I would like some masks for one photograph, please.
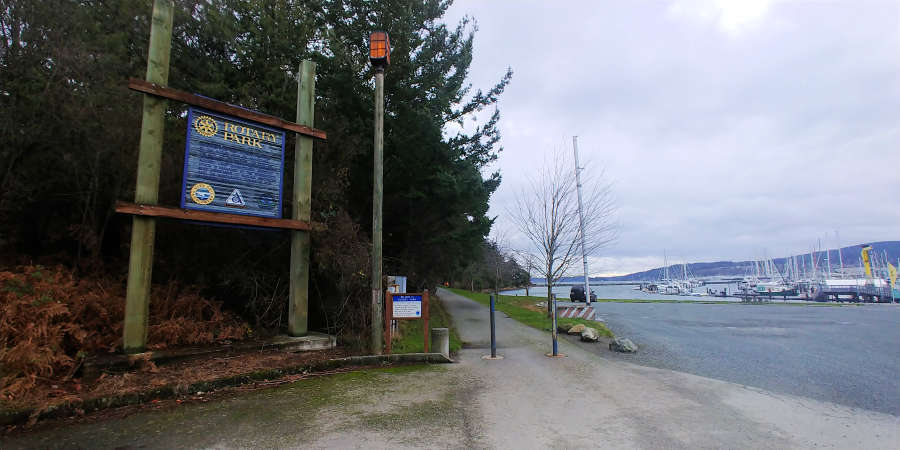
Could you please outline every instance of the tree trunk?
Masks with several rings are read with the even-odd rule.
[[[547,311],[548,317],[552,317],[552,303],[551,299],[552,295],[552,286],[553,286],[552,282],[548,276],[547,283],[548,290],[547,297]]]
[[[530,296],[529,291],[531,279],[531,272],[530,274],[532,267],[529,259],[527,274],[525,289],[526,291],[526,296]]]

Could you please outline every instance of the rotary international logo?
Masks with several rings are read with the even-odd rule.
[[[197,183],[190,189],[190,198],[196,203],[202,205],[207,205],[213,202],[215,195],[214,189],[208,183]]]
[[[203,136],[208,137],[214,136],[217,133],[218,129],[216,122],[212,117],[205,115],[197,117],[194,121],[194,126],[196,131]]]

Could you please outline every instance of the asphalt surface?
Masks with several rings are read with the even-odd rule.
[[[796,396],[776,393],[676,371],[645,366],[620,360],[599,344],[560,342],[561,359],[544,356],[551,348],[550,335],[497,313],[498,350],[503,360],[483,360],[489,352],[489,315],[485,306],[442,289],[439,294],[467,346],[457,356],[459,363],[421,368],[366,371],[308,379],[275,388],[245,393],[206,402],[135,414],[125,418],[42,430],[0,441],[0,448],[534,448],[823,448],[896,448],[900,438],[900,417]]]
[[[836,307],[776,305],[731,305],[620,303],[594,303],[595,308],[617,336],[629,337],[642,349],[638,354],[616,356],[635,363],[686,372],[778,392],[802,396],[900,416],[900,305],[871,305]]]
[[[451,292],[439,289],[439,295],[451,315],[467,348],[460,353],[460,369],[467,370],[478,387],[473,396],[473,417],[480,417],[481,428],[466,434],[478,437],[473,442],[479,447],[504,448],[896,448],[900,438],[900,417],[801,397],[776,393],[677,371],[644,366],[623,361],[600,344],[560,341],[560,351],[568,355],[562,359],[544,356],[551,348],[550,334],[522,325],[500,313],[496,314],[498,352],[504,360],[486,361],[478,357],[489,354],[489,317],[485,307]]]

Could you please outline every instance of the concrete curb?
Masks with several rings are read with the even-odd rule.
[[[172,384],[139,392],[80,400],[52,406],[40,412],[35,408],[9,409],[0,409],[0,426],[19,424],[28,421],[34,414],[38,413],[38,419],[59,418],[111,408],[145,403],[153,400],[173,398],[181,395],[199,392],[207,392],[227,387],[232,387],[259,381],[279,378],[300,373],[311,373],[348,367],[399,364],[435,364],[452,363],[452,360],[439,353],[410,353],[403,354],[356,356],[320,361],[302,365],[266,370],[231,376],[184,385]]]
[[[228,354],[252,351],[271,350],[281,350],[293,352],[331,349],[336,347],[336,338],[330,335],[314,332],[310,332],[307,336],[299,337],[277,336],[262,342],[240,343],[211,347],[200,347],[171,350],[152,351],[134,354],[110,354],[90,357],[85,361],[83,369],[83,379],[90,381],[96,379],[103,371],[111,369],[124,370],[129,370],[135,366],[135,362],[141,360],[149,360],[155,363],[167,363],[200,357],[206,357],[221,354]]]

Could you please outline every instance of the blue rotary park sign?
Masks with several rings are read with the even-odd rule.
[[[181,204],[182,208],[224,213],[241,214],[281,219],[285,132],[261,125],[261,124],[193,107],[189,110]]]

